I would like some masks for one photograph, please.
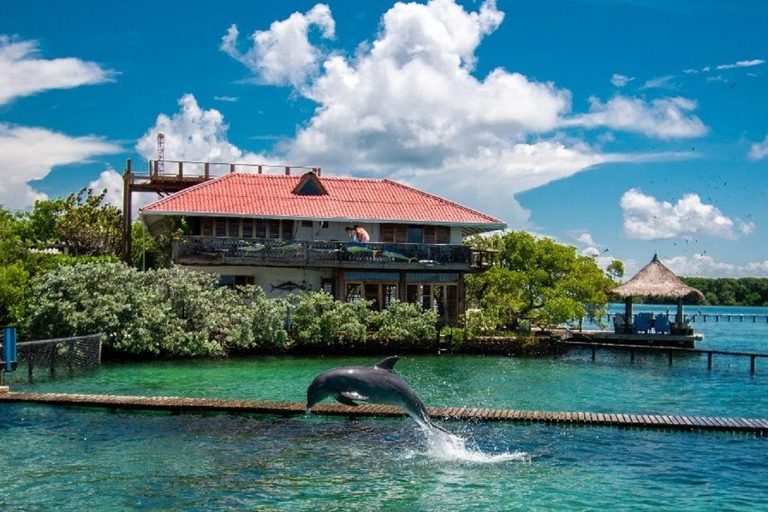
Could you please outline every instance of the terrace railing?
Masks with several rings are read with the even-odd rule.
[[[417,265],[425,267],[439,267],[470,270],[482,268],[482,253],[464,245],[372,243],[364,243],[328,241],[287,241],[271,239],[245,239],[218,237],[187,236],[175,239],[173,243],[173,260],[179,264],[304,266],[387,267],[397,268]]]

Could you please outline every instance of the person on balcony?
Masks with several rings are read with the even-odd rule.
[[[356,229],[352,227],[346,227],[345,230],[348,236],[349,241],[352,242],[358,242],[358,238]]]
[[[363,243],[366,243],[370,241],[370,237],[367,231],[359,225],[355,225],[353,229],[354,229],[356,236],[356,241]]]

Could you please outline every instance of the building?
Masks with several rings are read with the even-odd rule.
[[[462,243],[465,236],[506,228],[502,221],[456,203],[390,180],[321,176],[319,168],[301,175],[233,172],[195,185],[161,199],[140,209],[140,218],[154,235],[169,229],[169,219],[183,217],[192,232],[173,241],[173,258],[176,263],[191,269],[219,273],[223,285],[259,284],[269,296],[283,296],[294,290],[324,290],[341,300],[369,299],[376,309],[384,308],[394,299],[421,304],[426,308],[436,308],[442,322],[452,324],[464,310],[464,278],[466,274],[483,271],[482,253]],[[370,234],[370,242],[350,242],[346,228],[359,225]]]

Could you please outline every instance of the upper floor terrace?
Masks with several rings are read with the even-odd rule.
[[[255,266],[363,269],[430,269],[436,271],[455,271],[476,272],[484,269],[483,252],[466,245],[380,242],[371,243],[267,239],[245,239],[229,237],[185,236],[175,238],[173,242],[173,259],[177,264],[201,266]]]

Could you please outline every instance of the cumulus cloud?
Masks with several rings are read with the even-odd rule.
[[[111,204],[121,209],[123,205],[123,179],[121,175],[112,168],[108,168],[100,173],[98,178],[88,184],[88,188],[92,189],[96,193],[100,193],[106,189],[106,194],[104,200],[106,203]]]
[[[398,2],[384,14],[376,37],[360,46],[354,56],[322,51],[308,42],[307,29],[314,24],[331,37],[331,12],[320,4],[305,14],[297,13],[254,35],[254,44],[245,54],[236,50],[238,32],[234,25],[222,39],[221,49],[247,66],[262,83],[293,85],[295,93],[317,104],[313,116],[298,129],[295,137],[276,146],[284,160],[320,165],[330,172],[392,177],[494,214],[521,228],[529,215],[514,199],[513,194],[549,183],[606,162],[633,161],[660,157],[656,155],[610,154],[556,131],[573,127],[604,127],[639,132],[662,138],[692,137],[707,132],[703,123],[691,113],[696,103],[682,98],[667,98],[651,102],[618,96],[605,104],[595,100],[589,114],[571,116],[571,92],[551,82],[537,80],[510,70],[496,67],[483,76],[475,76],[477,51],[484,38],[495,31],[505,19],[493,0],[486,0],[473,12],[450,0],[431,0],[425,4]]]
[[[738,61],[736,63],[719,65],[715,68],[718,70],[723,70],[739,68],[747,67],[751,67],[764,64],[767,61],[760,59],[756,59],[752,60],[748,60]]]
[[[213,109],[205,110],[200,107],[192,94],[187,94],[178,99],[179,111],[171,116],[160,114],[155,123],[137,143],[136,150],[146,159],[156,159],[157,133],[164,133],[164,152],[166,160],[175,160],[221,162],[261,162],[265,160],[265,156],[245,152],[228,141],[227,135],[228,127],[220,111]]]
[[[46,197],[32,187],[31,182],[45,178],[54,167],[87,162],[97,156],[118,153],[123,150],[119,145],[94,136],[73,137],[42,128],[16,126],[0,122],[0,168],[3,172],[3,178],[0,182],[0,204],[9,209],[23,209],[32,205],[35,200]]]
[[[702,203],[698,194],[687,194],[674,205],[665,201],[659,201],[654,197],[644,194],[639,189],[630,189],[621,198],[621,206],[623,210],[625,233],[628,237],[645,240],[668,239],[688,237],[695,235],[704,235],[732,239],[738,236],[734,229],[734,221],[712,205]],[[748,234],[742,226],[741,233]],[[746,229],[751,232],[751,228]]]
[[[690,257],[686,256],[677,256],[663,261],[672,271],[679,275],[685,276],[708,277],[712,278],[723,277],[768,277],[768,260],[760,262],[752,262],[741,265],[719,261],[708,255],[702,254],[696,254]]]
[[[309,31],[313,26],[319,28],[323,38],[333,39],[335,31],[335,24],[329,6],[322,4],[317,4],[305,14],[295,12],[286,20],[273,22],[268,30],[254,32],[252,36],[253,46],[245,53],[241,53],[237,48],[239,33],[237,26],[233,24],[222,39],[220,49],[249,68],[259,80],[266,84],[302,86],[309,77],[317,73],[322,55],[321,51],[309,42]]]
[[[19,97],[29,96],[46,90],[74,88],[83,85],[95,84],[112,81],[116,73],[104,69],[95,63],[73,58],[61,58],[49,60],[41,58],[38,42],[17,40],[6,35],[0,35],[0,105],[6,104]]]
[[[748,155],[750,159],[755,160],[759,160],[768,157],[768,136],[767,134],[762,142],[752,144]]]
[[[635,80],[635,77],[630,77],[626,75],[618,74],[613,74],[611,80],[612,84],[617,87],[623,87],[627,85],[631,81]]]
[[[699,118],[691,114],[697,107],[697,103],[692,100],[680,97],[655,99],[648,102],[644,100],[617,95],[605,103],[594,97],[590,98],[590,113],[575,116],[563,123],[567,126],[597,127],[604,126],[614,129],[641,133],[647,136],[664,139],[696,137],[707,133],[708,129]]]

